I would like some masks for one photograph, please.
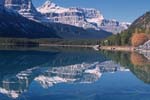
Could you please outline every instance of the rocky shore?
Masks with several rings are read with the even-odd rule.
[[[100,46],[99,48],[100,50],[104,50],[117,51],[130,51],[131,52],[136,50],[135,47],[129,46]]]

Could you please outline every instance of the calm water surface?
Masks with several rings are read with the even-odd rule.
[[[149,54],[145,53],[141,54],[137,53],[117,52],[99,51],[95,51],[91,49],[75,48],[41,48],[43,49],[17,50],[0,50],[0,100],[150,100],[150,62],[148,59],[150,58]]]

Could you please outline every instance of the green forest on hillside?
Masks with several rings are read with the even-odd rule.
[[[131,26],[127,30],[123,31],[122,32],[117,34],[118,35],[113,35],[109,37],[102,41],[101,40],[101,45],[108,46],[129,46],[134,45],[132,46],[136,45],[135,46],[139,45],[143,43],[149,39],[150,39],[150,12],[148,12],[133,22]]]

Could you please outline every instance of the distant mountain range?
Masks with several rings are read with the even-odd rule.
[[[115,20],[110,20],[104,19],[103,15],[97,10],[92,8],[74,8],[76,7],[68,8],[64,8],[59,6],[48,0],[40,7],[36,9],[33,5],[31,0],[1,0],[0,3],[0,13],[4,16],[0,16],[0,21],[2,22],[0,25],[0,31],[1,29],[0,36],[3,37],[16,37],[37,38],[53,38],[74,39],[100,39],[105,38],[115,33],[121,32],[122,30],[127,29],[130,24],[131,23],[121,23]]]
[[[73,39],[101,39],[109,36],[113,34],[112,33],[104,31],[105,30],[86,29],[84,29],[84,28],[71,25],[66,25],[68,24],[50,22],[50,20],[46,17],[36,10],[31,1],[32,0],[25,0],[27,1],[21,0],[1,0],[0,4],[1,4],[0,8],[0,12],[2,16],[1,15],[0,20],[2,22],[0,25],[0,31],[1,29],[0,36],[3,37],[14,37],[37,38],[54,38]]]
[[[47,0],[42,6],[37,8],[38,11],[47,18],[48,18],[50,22],[59,23],[61,23],[75,26],[84,28],[85,29],[90,29],[103,30],[114,33],[114,34],[119,33],[123,30],[127,29],[129,27],[130,23],[123,22],[122,24],[121,22],[114,20],[109,20],[104,18],[100,11],[97,10],[93,8],[80,8],[75,7],[67,8],[61,7],[57,5],[51,1]]]
[[[54,33],[56,33],[54,29],[50,28],[47,27],[41,24],[34,21],[28,19],[15,12],[11,10],[9,10],[5,8],[4,7],[4,0],[0,0],[0,36],[3,37],[13,37],[30,38],[46,38],[44,37],[51,38],[60,38],[59,36]]]

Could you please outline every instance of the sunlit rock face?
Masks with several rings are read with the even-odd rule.
[[[117,33],[121,32],[121,31],[126,29],[129,27],[129,23],[121,23],[115,20],[109,20],[104,18],[100,11],[97,10],[93,8],[85,8],[73,7],[67,8],[61,7],[57,5],[51,1],[47,1],[40,7],[39,7],[36,9],[33,5],[31,0],[5,0],[5,6],[8,8],[16,11],[25,17],[29,19],[44,23],[60,23],[74,26],[79,27],[86,29],[104,30],[108,32]]]
[[[148,41],[144,43],[144,44],[139,46],[137,49],[144,50],[150,50],[150,40],[148,40]]]
[[[5,0],[5,7],[16,11],[25,17],[33,20],[39,20],[37,21],[42,20],[42,17],[40,13],[38,12],[37,11],[33,5],[31,0]]]
[[[76,26],[86,28],[93,28],[98,29],[98,27],[94,25],[93,25],[94,23],[93,22],[99,23],[102,21],[103,17],[100,13],[100,12],[94,9],[77,8],[64,8],[59,6],[55,4],[51,1],[46,1],[41,7],[37,8],[38,11],[48,18],[51,22],[60,23]],[[91,22],[93,23],[91,23],[86,20],[93,21]]]
[[[75,7],[67,8],[61,7],[57,5],[51,1],[47,0],[42,6],[36,9],[40,12],[40,13],[46,17],[52,22],[57,23],[61,23],[75,26],[85,28],[85,29],[92,28],[97,30],[101,30],[101,29],[106,31],[114,33],[114,34],[117,33],[121,32],[123,30],[127,29],[129,27],[130,23],[121,23],[115,20],[109,20],[104,18],[100,11],[97,10],[93,8],[81,8]]]
[[[150,52],[146,52],[150,50],[150,40],[148,40],[148,41],[144,43],[144,44],[139,46],[138,48],[137,46],[137,50],[140,51],[138,52],[144,55],[149,61],[150,59]]]

